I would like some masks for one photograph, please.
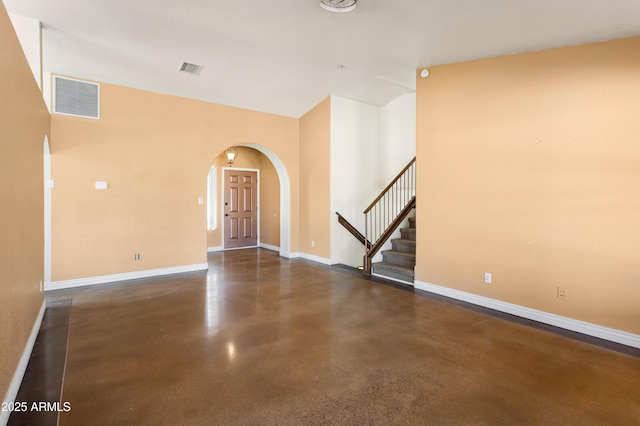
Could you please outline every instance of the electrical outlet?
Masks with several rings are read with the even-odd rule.
[[[562,287],[558,286],[557,289],[557,298],[563,300],[567,300],[568,298],[568,291],[566,287]]]
[[[484,275],[484,283],[489,284],[491,284],[492,280],[492,274],[488,272],[485,272]]]
[[[313,239],[311,242],[311,247],[314,247],[315,246],[315,242]]]
[[[139,259],[140,261],[140,254],[138,253],[137,252],[134,256],[134,260],[138,261]]]

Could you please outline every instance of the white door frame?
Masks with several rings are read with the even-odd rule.
[[[54,182],[51,178],[51,153],[47,134],[44,139],[43,155],[44,171],[43,175],[44,179],[43,186],[44,184],[44,283],[47,284],[51,283],[51,271],[52,267],[51,262],[51,192]]]

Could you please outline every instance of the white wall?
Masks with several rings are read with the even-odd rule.
[[[408,162],[416,156],[416,96],[414,92],[399,97],[380,108],[380,150],[381,166],[380,183],[383,189],[404,167]]]
[[[416,155],[416,93],[409,93],[397,98],[380,108],[380,150],[381,166],[379,176],[380,180],[380,188],[383,189]],[[400,231],[396,230],[378,254],[374,257],[373,261],[378,262],[382,260],[381,251],[391,249],[391,239],[400,238]],[[408,218],[407,220],[397,229],[408,226]],[[415,213],[410,213],[408,217],[415,217]]]
[[[9,14],[12,23],[36,82],[42,91],[41,35],[41,25],[39,21],[14,14]]]
[[[331,99],[331,263],[340,263],[355,267],[361,266],[365,248],[337,222],[336,212],[340,213],[364,234],[364,210],[382,190],[415,155],[416,149],[416,113],[415,94],[406,94],[397,98],[381,108],[335,96]],[[374,261],[381,260],[379,255]]]
[[[335,212],[340,213],[364,234],[364,210],[373,199],[378,188],[379,146],[379,108],[366,104],[335,96],[331,96],[331,103],[331,253],[332,263],[340,263],[355,267],[361,266],[364,253],[364,246],[339,224]]]

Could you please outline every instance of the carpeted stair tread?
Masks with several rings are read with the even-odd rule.
[[[414,278],[414,271],[413,267],[406,267],[388,263],[386,262],[381,262],[373,264],[373,273],[392,278],[407,282],[413,284]]]

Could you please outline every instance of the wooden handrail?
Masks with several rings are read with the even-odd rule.
[[[367,214],[393,186],[402,176],[416,161],[416,157],[414,157],[405,167],[391,182],[385,189],[383,189],[376,199],[364,210],[364,213]]]
[[[336,212],[336,214],[338,217],[338,222],[357,239],[361,243],[366,246],[370,246],[372,244],[366,240],[365,236],[356,229],[347,219],[343,217],[340,213]]]

